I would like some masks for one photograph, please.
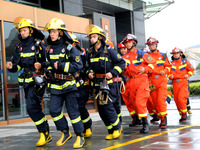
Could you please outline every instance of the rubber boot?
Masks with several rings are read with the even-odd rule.
[[[155,123],[155,122],[160,120],[158,116],[155,114],[152,116],[154,118],[150,120],[151,123]]]
[[[71,133],[69,129],[63,129],[65,130],[61,130],[62,134],[61,138],[56,142],[57,147],[58,146],[61,146],[66,143],[66,142],[72,138],[72,137]]]
[[[187,110],[188,114],[192,114],[191,110]]]
[[[162,117],[161,118],[160,128],[162,129],[166,129],[167,127],[167,118],[168,117],[164,116]]]
[[[38,142],[36,144],[37,147],[42,146],[43,146],[47,143],[51,142],[52,140],[52,138],[49,131],[49,126],[47,126],[47,128],[44,132],[40,132],[40,138]]]
[[[109,134],[104,138],[107,140],[112,140],[113,138],[113,134]]]
[[[92,136],[92,127],[91,127],[87,129],[86,129],[84,133],[83,132],[83,136],[88,138],[88,137]]]
[[[139,120],[137,115],[136,114],[132,116],[133,119],[131,124],[129,124],[129,127],[132,127],[138,125],[138,120]]]
[[[85,142],[85,138],[84,140],[83,134],[78,135],[76,136],[76,140],[74,144],[73,143],[73,148],[79,148],[83,147],[83,146]]]
[[[144,133],[145,134],[149,132],[149,125],[147,119],[148,118],[142,118],[142,123],[143,127],[140,131],[140,133]]]
[[[182,118],[178,121],[181,122],[185,122],[187,119],[187,114],[182,114],[181,117]]]
[[[115,139],[119,137],[121,135],[122,127],[119,128],[121,129],[115,130],[114,129],[113,135],[113,139]]]

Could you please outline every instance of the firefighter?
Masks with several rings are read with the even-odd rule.
[[[35,124],[40,134],[40,138],[38,142],[37,141],[36,146],[44,146],[44,145],[52,140],[52,138],[49,131],[49,126],[46,118],[43,112],[42,113],[42,108],[40,104],[42,100],[43,93],[45,89],[45,85],[42,89],[36,89],[36,83],[34,80],[33,76],[40,78],[39,75],[40,74],[39,70],[35,70],[34,65],[35,62],[40,62],[40,63],[45,61],[45,57],[44,54],[46,46],[43,42],[40,41],[44,39],[44,36],[41,31],[35,28],[35,26],[31,20],[24,18],[19,17],[15,19],[14,24],[17,29],[18,29],[19,33],[18,38],[21,41],[16,45],[13,56],[10,62],[7,62],[6,66],[9,71],[12,72],[17,72],[23,69],[23,73],[20,74],[18,78],[19,84],[21,86],[23,86],[25,94],[27,111],[29,115]],[[35,90],[39,90],[40,94],[38,95],[37,91]],[[43,68],[44,66],[42,63],[41,67]]]
[[[133,117],[137,114],[136,113],[132,104],[130,101],[129,94],[129,80],[128,76],[126,76],[126,80],[127,80],[125,85],[125,89],[126,90],[122,89],[122,95],[123,101],[124,101],[127,108],[129,112],[129,113],[133,120],[132,121],[130,125],[129,123],[129,127],[133,127],[133,126],[137,125],[138,121],[137,123],[136,117]],[[121,41],[118,45],[119,51],[119,52],[122,56],[126,54],[128,53],[126,52],[128,52],[126,47],[125,46]],[[125,59],[123,60],[125,60],[128,65],[129,63],[129,61]]]
[[[89,25],[86,29],[90,42],[90,49],[88,53],[88,58],[89,68],[87,74],[89,78],[91,81],[91,86],[94,86],[97,96],[96,95],[98,109],[99,113],[100,116],[106,126],[108,130],[108,134],[105,138],[106,140],[110,140],[115,139],[119,137],[121,133],[121,125],[119,117],[118,117],[116,109],[114,105],[118,101],[117,88],[117,83],[116,83],[118,80],[117,76],[121,73],[125,66],[125,62],[121,56],[115,50],[111,48],[105,43],[106,37],[103,31],[100,27],[93,25]]]
[[[86,108],[86,103],[88,102],[89,98],[89,81],[87,77],[86,79],[86,71],[88,67],[88,65],[86,65],[86,53],[84,49],[82,48],[81,47],[80,43],[74,33],[70,34],[74,42],[74,46],[79,50],[82,62],[83,62],[83,69],[79,71],[77,78],[76,76],[78,90],[79,92],[79,99],[78,101],[79,109],[82,121],[84,126],[84,130],[83,135],[88,138],[88,137],[92,136],[92,120],[89,114],[87,109]]]
[[[128,76],[129,76],[130,82],[130,98],[139,119],[143,121],[142,122],[143,127],[140,131],[140,133],[148,133],[149,131],[149,127],[147,119],[147,101],[150,95],[149,84],[148,76],[148,72],[152,70],[155,66],[151,63],[155,63],[155,62],[150,55],[149,57],[148,54],[140,50],[136,49],[136,46],[138,42],[136,36],[132,34],[128,34],[123,38],[123,43],[127,48],[129,52],[125,55],[124,54],[123,58],[129,60],[129,65],[127,65],[125,71],[124,69],[124,74]]]
[[[153,85],[149,85],[153,87],[150,93],[152,99],[157,113],[157,115],[161,120],[159,127],[164,130],[167,126],[167,105],[166,101],[168,93],[167,82],[167,76],[166,76],[170,71],[171,65],[166,54],[161,52],[157,49],[158,45],[158,40],[152,37],[149,37],[146,44],[148,45],[151,52],[150,52],[149,56],[151,56],[156,61],[156,65],[154,69],[152,71],[149,77],[150,83]]]
[[[193,75],[194,69],[194,68],[189,61],[185,58],[184,57],[183,51],[179,48],[175,47],[172,51],[171,54],[173,55],[172,58],[172,65],[169,76],[168,76],[171,81],[172,79],[173,85],[173,93],[175,102],[178,110],[181,116],[181,119],[178,121],[181,122],[185,122],[187,119],[187,98],[189,97],[188,84],[188,78]]]
[[[68,123],[64,115],[62,110],[64,102],[70,119],[76,135],[76,140],[74,144],[73,143],[73,148],[78,148],[83,147],[85,141],[83,136],[83,132],[84,128],[81,120],[80,113],[79,113],[77,100],[79,96],[76,85],[75,74],[84,67],[83,66],[78,49],[71,45],[74,42],[67,32],[66,26],[62,20],[57,18],[53,18],[50,22],[48,22],[44,30],[49,32],[49,36],[47,40],[48,44],[47,50],[47,55],[50,65],[47,69],[46,76],[50,78],[50,83],[48,83],[48,88],[50,88],[51,97],[50,98],[50,113],[54,122],[56,126],[57,130],[61,131],[62,135],[60,139],[59,139],[55,145],[60,146],[66,143],[72,136],[68,126]]]

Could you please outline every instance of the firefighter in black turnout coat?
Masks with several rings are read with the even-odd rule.
[[[121,133],[121,124],[115,108],[114,105],[118,99],[117,83],[115,82],[116,77],[120,74],[125,67],[125,62],[121,56],[115,50],[111,48],[105,43],[106,37],[103,31],[100,27],[93,25],[89,25],[86,29],[90,42],[90,49],[88,53],[89,70],[88,70],[87,74],[89,78],[91,81],[91,86],[95,86],[97,96],[96,96],[98,108],[99,113],[101,118],[106,126],[108,130],[108,134],[105,138],[106,140],[110,140],[115,139],[119,137]]]
[[[83,135],[83,131],[84,129],[83,125],[78,108],[78,104],[77,102],[79,94],[77,90],[75,76],[76,73],[83,68],[83,66],[78,49],[71,45],[74,42],[67,32],[67,30],[63,21],[54,17],[50,22],[47,23],[45,30],[49,31],[49,36],[47,40],[48,44],[46,51],[47,51],[47,57],[51,65],[47,69],[46,76],[50,78],[50,82],[47,84],[50,89],[51,96],[50,101],[50,113],[57,128],[57,130],[61,130],[62,134],[61,138],[56,142],[57,146],[60,146],[66,143],[72,136],[68,126],[68,123],[64,115],[62,110],[64,102],[70,119],[76,135],[76,140],[72,148],[79,148],[83,146],[85,142]]]
[[[44,68],[43,62],[45,61],[45,55],[44,55],[46,47],[44,43],[40,41],[44,39],[44,35],[37,29],[35,27],[32,21],[24,18],[19,17],[15,19],[14,24],[17,29],[18,29],[19,33],[18,38],[20,41],[16,46],[13,56],[11,60],[11,61],[6,63],[7,69],[11,72],[17,72],[21,70],[22,69],[24,69],[22,74],[18,77],[19,85],[23,86],[25,92],[25,96],[27,105],[27,111],[29,115],[35,124],[37,128],[40,133],[40,138],[38,142],[37,141],[36,146],[42,146],[51,141],[52,140],[51,136],[49,132],[49,128],[47,120],[43,112],[42,113],[42,108],[40,104],[44,93],[45,88],[45,84],[42,89],[37,89],[35,80],[34,82],[35,77],[39,77],[40,73],[41,75],[41,70],[39,71],[34,69],[34,63],[39,62],[42,64],[40,68]],[[42,79],[44,78],[39,78]],[[37,92],[39,91],[40,93]]]

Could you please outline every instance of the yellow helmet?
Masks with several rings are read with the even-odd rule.
[[[85,30],[86,30],[86,32],[88,35],[89,38],[91,34],[98,34],[104,37],[105,37],[106,40],[106,37],[104,32],[103,29],[98,26],[91,24],[92,25],[88,25]]]
[[[19,30],[24,27],[31,27],[35,28],[35,26],[33,22],[29,19],[23,18],[24,17],[19,17],[15,19],[13,23],[16,29],[17,28]]]
[[[71,33],[68,33],[73,40],[74,42],[79,43],[80,43],[77,38],[75,34]]]
[[[51,19],[51,21],[47,23],[44,29],[44,31],[49,31],[51,29],[55,29],[66,30],[67,31],[66,27],[64,23],[61,19],[56,18],[52,18],[54,19]]]

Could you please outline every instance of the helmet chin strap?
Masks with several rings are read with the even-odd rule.
[[[180,57],[178,58],[173,58],[176,60],[180,59]]]
[[[126,49],[130,51],[134,46],[133,44],[132,46],[129,50],[128,48]]]
[[[158,49],[157,48],[149,51],[154,52]]]

